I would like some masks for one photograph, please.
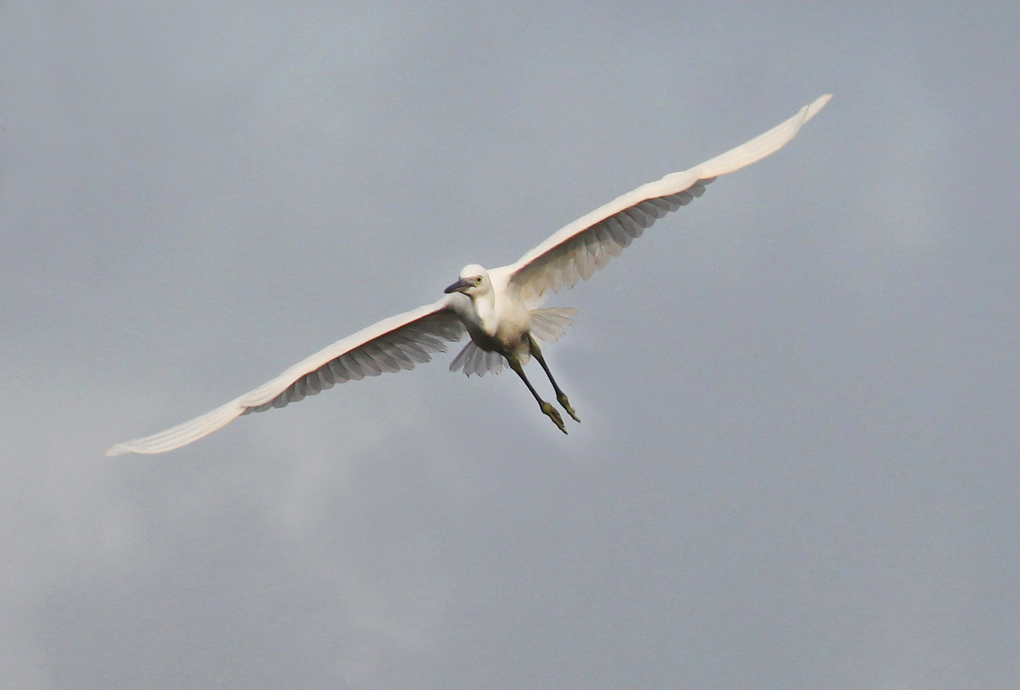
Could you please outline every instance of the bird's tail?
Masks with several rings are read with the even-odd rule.
[[[530,310],[531,334],[544,343],[554,342],[565,333],[567,328],[573,321],[573,317],[579,311],[574,308],[539,308]],[[486,373],[499,374],[506,364],[506,360],[500,353],[482,350],[470,339],[463,349],[450,364],[450,371],[457,371],[462,369],[467,376],[475,375],[482,376]],[[523,364],[527,363],[528,357],[527,352],[520,355]]]
[[[539,308],[530,310],[531,328],[532,334],[541,341],[547,343],[555,342],[565,333],[568,326],[573,323],[573,318],[579,311],[575,308]]]
[[[496,352],[483,350],[470,340],[450,364],[450,371],[454,372],[462,369],[467,377],[476,374],[481,377],[486,373],[498,374],[504,368],[506,361],[502,355]]]

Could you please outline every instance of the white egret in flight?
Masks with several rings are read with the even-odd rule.
[[[658,219],[697,198],[715,178],[751,164],[781,149],[832,97],[826,94],[803,108],[790,119],[742,145],[697,166],[644,185],[570,223],[510,265],[488,270],[474,263],[463,268],[457,281],[445,289],[443,298],[427,306],[385,319],[329,346],[292,367],[265,384],[201,416],[151,436],[116,444],[106,454],[159,453],[179,448],[216,431],[241,415],[287,405],[340,383],[413,368],[415,364],[429,361],[432,353],[445,351],[447,341],[458,341],[466,330],[471,339],[450,365],[451,372],[462,369],[466,375],[500,371],[506,363],[521,378],[544,412],[563,433],[567,432],[559,412],[539,395],[522,369],[532,355],[547,375],[560,405],[573,419],[579,420],[568,399],[553,378],[537,340],[552,341],[562,335],[576,309],[537,307],[548,294],[593,275]]]

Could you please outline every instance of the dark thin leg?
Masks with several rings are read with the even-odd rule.
[[[541,398],[525,375],[522,366],[515,355],[505,356],[510,366],[515,372],[520,377],[537,401],[543,413],[550,417],[552,420],[563,433],[567,433],[562,419],[559,413],[552,405]]]
[[[557,395],[557,399],[560,404],[576,422],[581,422],[571,406],[567,397],[559,387],[553,377],[549,368],[546,363],[539,347],[537,343],[533,337],[529,335],[529,348],[531,353],[538,361],[548,377]]]

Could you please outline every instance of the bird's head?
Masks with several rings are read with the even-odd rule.
[[[476,295],[483,294],[491,290],[491,282],[487,270],[482,266],[475,264],[470,264],[461,269],[459,280],[445,288],[444,292],[448,294],[455,292],[460,292],[470,297]]]

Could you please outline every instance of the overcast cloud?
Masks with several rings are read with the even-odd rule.
[[[1020,319],[1020,80],[1017,75],[1020,4],[1004,3],[468,3],[5,0],[0,6],[0,329],[0,687],[14,689],[265,688],[926,689],[1020,688]],[[549,302],[581,309],[575,325],[547,356],[583,421],[560,435],[513,375],[469,379],[446,372],[454,352],[414,371],[346,385],[284,409],[244,418],[205,440],[165,456],[102,458],[105,447],[186,420],[262,383],[313,351],[378,319],[435,300],[464,264],[504,265],[568,222],[631,188],[728,150],[830,91],[835,98],[784,151],[714,184],[703,198],[660,222],[600,275]]]

